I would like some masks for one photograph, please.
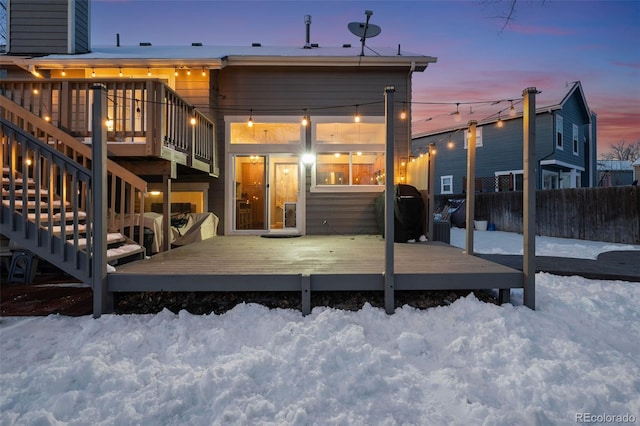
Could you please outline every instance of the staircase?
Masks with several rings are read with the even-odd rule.
[[[48,189],[42,188],[36,192],[34,179],[29,178],[26,183],[20,176],[14,180],[15,208],[16,213],[27,217],[29,222],[34,224],[38,215],[40,219],[40,227],[45,234],[50,232],[52,236],[57,239],[63,240],[65,244],[74,244],[73,237],[77,231],[77,246],[79,250],[86,250],[87,240],[87,212],[78,209],[76,226],[74,226],[74,214],[70,209],[71,205],[67,202],[63,203],[59,200],[53,200],[51,204],[53,208],[52,214],[49,215]],[[145,249],[119,232],[108,232],[107,237],[107,264],[115,266],[144,258]],[[29,284],[34,273],[31,269],[35,269],[36,262],[21,262],[20,259],[31,255],[27,248],[13,244],[11,247],[14,253],[9,272],[8,282]],[[3,207],[11,207],[10,186],[11,180],[11,170],[7,167],[2,168],[2,201]],[[83,277],[74,275],[73,268],[69,273],[79,279]],[[51,215],[52,225],[49,229],[48,219]],[[28,199],[26,204],[22,203],[24,198]]]
[[[71,136],[3,96],[0,96],[0,139],[2,151],[2,204],[0,208],[1,234],[9,238],[24,252],[29,252],[92,287],[96,294],[96,275],[92,270],[92,256],[100,256],[111,266],[144,257],[143,232],[135,232],[143,223],[143,197],[146,192],[146,182],[114,162],[107,160],[107,188],[97,189],[92,181],[91,162],[91,149]],[[101,239],[97,233],[101,226],[94,227],[90,206],[100,190],[106,191],[107,238],[103,247],[98,247],[93,242]]]

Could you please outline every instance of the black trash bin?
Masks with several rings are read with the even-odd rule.
[[[417,240],[424,234],[423,230],[424,210],[424,201],[420,192],[414,186],[403,184],[399,184],[394,187],[394,241],[407,243],[410,240]],[[384,214],[384,204],[385,196],[384,192],[376,199],[376,215],[380,233],[384,236],[384,227],[385,223]]]

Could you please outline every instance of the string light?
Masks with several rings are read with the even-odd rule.
[[[356,105],[356,114],[355,112],[354,122],[359,123],[360,123],[361,119],[361,118],[359,114],[358,109],[359,105]]]
[[[460,103],[456,103],[456,110],[455,112],[450,115],[452,115],[454,116],[454,120],[457,122],[459,122],[461,119],[461,115],[459,111],[459,107]]]
[[[178,76],[178,69],[176,68],[174,68],[174,76]]]
[[[510,100],[511,104],[509,113],[512,117],[516,115],[516,111],[512,100]]]
[[[400,114],[400,118],[403,120],[406,119],[407,115],[406,110],[406,102],[403,103],[403,108]]]
[[[96,76],[95,70],[93,67],[92,70],[91,76],[94,77]]]
[[[502,128],[504,124],[502,118],[501,120],[500,111],[498,114],[498,119],[496,125],[498,128]]]
[[[202,76],[205,77],[206,75],[206,71],[204,67],[202,69]]]
[[[66,76],[66,72],[65,69],[62,69],[61,74],[63,77]]]
[[[308,125],[308,121],[307,110],[305,110],[301,123],[303,127],[304,126],[306,127]]]
[[[187,75],[190,76],[191,74],[191,70],[189,69],[187,69]]]
[[[253,124],[252,114],[252,110],[250,110],[250,116],[247,124],[249,128],[253,127],[254,122]]]
[[[195,115],[194,117],[193,115],[190,119],[190,124],[193,126],[195,126],[197,122]]]
[[[147,69],[147,74],[150,78],[151,74],[152,76],[150,68],[148,66]]]
[[[454,148],[455,145],[452,139],[451,135],[449,135],[448,144],[447,142],[447,147],[450,149]]]
[[[121,67],[119,67],[119,76],[121,77],[123,76],[123,72]]]

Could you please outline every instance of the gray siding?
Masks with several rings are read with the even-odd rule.
[[[220,146],[224,147],[224,115],[248,115],[251,108],[254,115],[302,115],[307,108],[312,121],[314,116],[354,115],[355,110],[352,105],[359,104],[360,115],[384,116],[384,89],[388,86],[395,86],[396,91],[394,97],[399,112],[403,102],[410,102],[410,77],[407,69],[384,69],[340,67],[277,67],[229,67],[220,71],[219,83],[211,86],[219,88],[219,93],[212,89],[212,103],[215,98],[220,103],[217,123]],[[306,213],[308,234],[342,234],[377,233],[373,200],[378,193],[310,193],[307,186],[307,200]],[[398,114],[394,114],[395,138],[395,159],[408,156],[410,142],[410,123],[399,119]],[[224,211],[223,199],[224,165],[226,157],[220,156],[221,177],[211,189],[210,195],[214,199],[214,211]],[[321,225],[324,219],[332,226]],[[350,107],[338,108],[333,107],[346,105]]]
[[[85,53],[89,51],[89,5],[88,0],[9,0],[8,32],[9,54],[52,54]],[[69,20],[70,7],[76,25],[74,29],[75,45],[70,47],[68,26],[72,24]]]

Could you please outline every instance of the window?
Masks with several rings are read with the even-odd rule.
[[[441,182],[441,186],[440,193],[443,194],[452,194],[453,192],[453,177],[452,175],[448,175],[446,176],[441,176],[440,178]]]
[[[496,191],[519,191],[523,190],[523,180],[524,174],[523,170],[512,170],[508,171],[501,171],[495,172],[496,182]]]
[[[312,121],[312,142],[313,150],[317,153],[315,171],[312,181],[312,185],[317,188],[345,188],[358,187],[362,188],[384,185],[386,128],[384,122],[384,117],[362,117],[361,123],[354,123],[351,117],[330,117],[315,117]]]
[[[482,127],[476,127],[476,149],[477,147],[481,147],[483,146],[482,133]],[[467,149],[468,147],[468,143],[470,136],[470,132],[466,129],[464,135],[464,148]]]
[[[579,155],[579,146],[578,142],[579,136],[579,130],[577,125],[573,124],[573,154],[575,155]]]
[[[560,115],[556,116],[556,147],[561,150],[563,149],[563,119]]]
[[[315,185],[337,186],[380,185],[384,184],[384,153],[365,153],[358,151],[356,152],[345,152],[323,153],[317,155],[316,164]]]
[[[299,121],[287,122],[285,117],[275,117],[271,119],[268,117],[253,117],[253,125],[249,126],[247,120],[231,122],[229,130],[231,144],[263,144],[267,145],[288,144],[300,144],[303,139],[303,127]]]

